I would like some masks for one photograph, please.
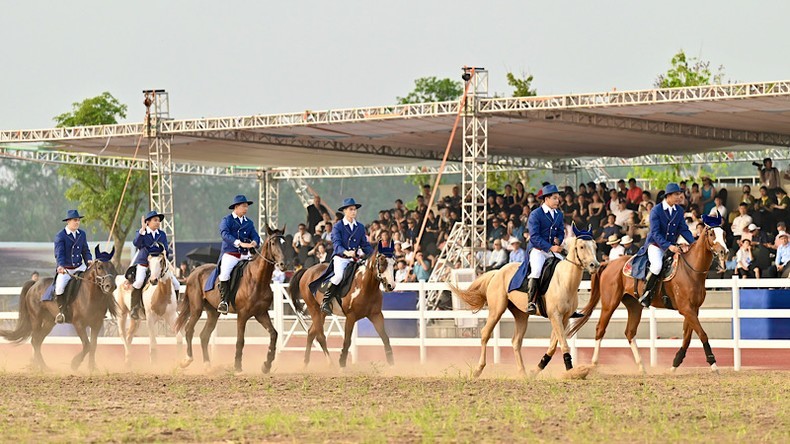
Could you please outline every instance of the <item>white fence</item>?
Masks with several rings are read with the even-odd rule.
[[[740,370],[742,365],[741,354],[742,349],[790,349],[790,340],[773,339],[765,340],[741,339],[741,320],[759,318],[790,319],[790,309],[740,309],[740,290],[744,288],[787,288],[790,284],[787,279],[710,279],[705,282],[708,289],[730,289],[732,296],[732,308],[701,308],[699,315],[700,320],[727,320],[732,322],[732,339],[713,339],[709,341],[714,350],[729,349],[733,350],[734,370]],[[384,319],[404,319],[417,320],[418,334],[416,338],[390,338],[393,347],[419,347],[420,362],[426,362],[429,349],[435,347],[480,347],[480,338],[428,338],[427,329],[429,321],[436,319],[485,319],[489,315],[486,309],[476,313],[466,310],[442,311],[426,310],[426,293],[430,290],[447,290],[446,283],[399,283],[395,291],[417,291],[419,304],[414,310],[384,310]],[[302,351],[303,347],[288,346],[292,337],[306,337],[305,322],[299,315],[285,315],[285,307],[292,307],[287,294],[287,285],[273,284],[273,288],[281,303],[275,303],[270,314],[279,334],[277,347],[279,351],[296,350]],[[642,312],[642,318],[649,321],[649,339],[637,339],[637,346],[650,349],[650,363],[654,368],[658,362],[658,348],[679,349],[682,339],[667,339],[658,337],[658,321],[663,320],[683,320],[682,316],[672,310],[658,310],[651,308]],[[512,351],[510,339],[501,337],[498,323],[488,344],[493,350],[493,362],[500,363],[502,347]],[[358,346],[382,346],[379,337],[357,337],[355,328],[351,347],[352,359],[356,361]],[[569,340],[574,360],[579,348],[594,348],[594,339],[583,339],[574,337]],[[342,319],[331,317],[324,326],[328,334],[342,336]],[[628,348],[627,340],[623,338],[602,340],[602,348]],[[548,347],[548,338],[525,338],[523,346],[528,347]],[[47,337],[47,343],[80,344],[78,337]],[[235,344],[235,337],[218,337],[215,330],[211,345]],[[268,337],[248,337],[246,344],[268,344]],[[99,341],[103,344],[120,344],[120,338],[102,336]],[[0,288],[0,295],[10,295],[19,294],[20,288]],[[613,314],[612,319],[627,319],[627,311],[621,307]],[[17,312],[0,312],[0,320],[17,319]],[[579,290],[589,290],[590,281],[582,281]],[[599,310],[594,310],[590,323],[597,321],[600,314]],[[695,334],[690,347],[702,347]],[[164,344],[175,342],[175,338],[166,338],[157,342]],[[135,338],[136,343],[146,344],[148,337]],[[221,317],[223,321],[235,320],[235,314]],[[542,318],[532,318],[531,323],[549,322]],[[512,319],[512,315],[507,311],[502,319]]]

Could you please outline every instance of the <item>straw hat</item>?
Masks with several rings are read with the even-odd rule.
[[[621,242],[619,237],[615,234],[608,236],[607,246],[608,245],[613,245],[618,244]]]
[[[621,244],[628,244],[633,243],[633,239],[628,235],[627,234],[620,240]]]

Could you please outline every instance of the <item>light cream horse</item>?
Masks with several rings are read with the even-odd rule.
[[[552,328],[552,332],[550,346],[533,373],[537,374],[547,365],[554,353],[559,342],[564,355],[566,370],[572,370],[572,361],[566,335],[570,316],[578,307],[578,290],[584,270],[594,274],[601,267],[596,258],[596,243],[589,236],[566,238],[565,246],[568,253],[567,257],[557,265],[545,297],[545,305]],[[526,331],[529,316],[526,312],[528,302],[528,294],[518,291],[507,292],[510,281],[521,264],[511,263],[497,270],[490,271],[480,276],[464,291],[450,285],[451,290],[469,304],[477,312],[487,303],[489,311],[487,321],[481,332],[481,353],[478,366],[473,373],[473,377],[478,377],[486,365],[487,344],[495,326],[500,320],[506,309],[510,310],[516,320],[512,344],[519,372],[522,376],[526,374],[521,352],[522,344]]]
[[[143,289],[143,302],[146,316],[149,338],[149,354],[151,364],[155,363],[157,359],[157,347],[156,336],[160,321],[164,321],[169,328],[176,333],[177,344],[180,348],[183,341],[182,333],[175,330],[177,315],[177,293],[174,283],[174,278],[172,267],[164,254],[148,255],[150,276],[149,281]],[[127,320],[130,314],[132,288],[127,282],[123,275],[117,275],[116,282],[115,298],[119,308],[118,324],[119,328],[119,334],[123,340],[126,365],[130,364],[132,341],[141,321],[132,319],[127,330]]]

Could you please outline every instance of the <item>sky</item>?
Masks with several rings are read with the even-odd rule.
[[[130,107],[126,121],[143,120],[142,89],[161,88],[169,91],[172,118],[189,118],[279,113],[393,104],[412,89],[414,79],[425,76],[459,78],[464,64],[489,69],[490,91],[510,95],[505,73],[532,73],[539,95],[651,88],[656,76],[669,68],[669,61],[679,49],[725,68],[725,80],[746,82],[790,79],[790,35],[787,31],[790,1],[577,1],[408,1],[139,1],[5,1],[0,19],[0,80],[0,129],[46,128],[54,126],[51,117],[71,109],[71,103],[108,91]]]

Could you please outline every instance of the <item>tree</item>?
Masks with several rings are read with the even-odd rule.
[[[527,75],[522,73],[521,77],[517,77],[509,71],[506,76],[509,85],[514,88],[512,96],[515,97],[527,97],[536,96],[538,92],[534,89],[531,89],[531,84],[533,80],[533,75]]]
[[[660,88],[673,88],[705,85],[714,84],[721,84],[724,74],[724,65],[719,66],[717,73],[712,73],[709,61],[703,61],[696,57],[689,58],[681,48],[678,53],[674,55],[671,61],[672,67],[665,73],[658,76],[654,82],[654,86]]]
[[[119,271],[123,254],[123,244],[131,232],[139,227],[139,216],[147,198],[148,177],[144,172],[136,171],[131,172],[123,203],[120,202],[128,171],[115,169],[74,165],[60,166],[58,172],[61,176],[72,180],[73,184],[65,193],[66,198],[78,203],[80,212],[85,216],[89,224],[96,224],[110,233],[116,253],[112,262]],[[73,103],[71,111],[54,117],[58,127],[114,124],[118,123],[118,118],[126,118],[127,106],[118,102],[108,91],[98,96]],[[110,231],[119,206],[118,219],[114,228]]]
[[[398,102],[401,104],[420,103],[457,100],[463,93],[463,84],[459,81],[454,81],[448,78],[440,79],[436,77],[423,77],[415,80],[415,86],[414,90],[404,97],[397,97]]]

